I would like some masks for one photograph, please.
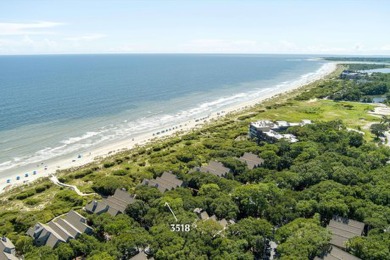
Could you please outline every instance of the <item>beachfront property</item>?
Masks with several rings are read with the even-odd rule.
[[[53,220],[46,224],[38,223],[34,226],[28,229],[26,233],[34,239],[34,243],[38,246],[42,246],[45,245],[51,248],[55,248],[59,243],[63,242],[65,243],[72,239],[76,238],[83,233],[91,234],[93,229],[87,224],[87,220],[83,216],[73,210],[68,212],[64,218],[59,217]]]
[[[336,247],[332,246],[331,246],[329,250],[323,255],[320,257],[315,257],[314,260],[339,260],[337,259],[344,260],[359,260],[361,259],[348,253]]]
[[[250,123],[249,130],[249,138],[257,138],[260,140],[268,142],[273,143],[279,140],[284,139],[292,143],[300,141],[292,134],[284,134],[278,133],[287,129],[292,126],[302,126],[313,123],[309,120],[305,119],[298,123],[292,123],[285,121],[278,121],[262,120]]]
[[[349,239],[357,236],[361,236],[363,233],[365,224],[361,222],[340,217],[333,217],[333,218],[329,223],[327,227],[327,229],[331,231],[332,235],[331,239],[330,244],[344,250],[346,249],[346,243]]]
[[[116,189],[114,195],[102,200],[103,201],[97,201],[95,200],[86,205],[84,209],[88,212],[90,213],[97,214],[101,214],[106,212],[110,214],[111,216],[115,216],[121,213],[124,213],[128,205],[129,205],[135,202],[135,198],[131,195],[125,190],[120,189]]]
[[[155,179],[148,180],[150,179],[144,179],[142,183],[143,185],[147,185],[152,187],[156,187],[159,191],[163,193],[170,190],[174,189],[178,187],[182,187],[183,185],[183,181],[179,180],[175,175],[170,172],[165,172],[161,175],[162,176]]]
[[[218,177],[226,177],[226,176],[231,170],[223,165],[221,162],[214,161],[210,161],[208,165],[205,165],[200,167],[196,167],[191,170],[190,173],[196,172],[200,172],[209,173],[214,175]]]
[[[348,70],[344,70],[340,75],[340,79],[358,79],[361,75],[361,73],[353,71]]]
[[[10,241],[7,237],[3,236],[0,241],[0,260],[18,260],[21,258],[16,257],[16,252],[15,247],[11,240]]]
[[[253,169],[259,167],[264,163],[264,159],[263,159],[256,155],[252,153],[248,153],[246,152],[239,158],[237,159],[244,163],[245,163],[249,169]]]

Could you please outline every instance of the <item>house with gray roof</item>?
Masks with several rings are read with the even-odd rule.
[[[224,219],[218,220],[216,216],[214,215],[213,215],[210,217],[208,213],[204,210],[200,208],[196,208],[195,210],[194,208],[194,213],[196,213],[198,217],[201,221],[205,221],[210,219],[216,222],[222,226],[224,230],[225,229],[226,229],[228,225],[233,224],[235,224],[236,223],[232,220],[226,221],[228,220]]]
[[[174,189],[183,185],[183,181],[179,180],[175,175],[170,172],[165,172],[161,175],[162,176],[155,179],[148,180],[150,179],[144,179],[142,183],[143,185],[147,185],[152,187],[156,187],[159,191],[163,193],[170,190]]]
[[[331,246],[330,249],[330,250],[320,257],[315,257],[314,260],[359,260],[361,259],[348,253],[336,247]]]
[[[135,202],[135,198],[126,191],[121,189],[116,189],[114,195],[102,200],[103,201],[97,201],[95,200],[91,202],[85,206],[85,210],[90,213],[99,214],[105,213],[106,212],[113,216],[115,216],[121,213],[124,213],[127,206]]]
[[[17,258],[16,256],[16,252],[15,247],[11,240],[10,241],[7,237],[3,236],[0,241],[0,260],[19,260],[18,256]]]
[[[349,239],[357,236],[361,236],[363,233],[365,224],[361,222],[340,217],[334,217],[329,223],[327,227],[327,229],[331,231],[332,235],[331,239],[330,244],[340,248],[344,250],[346,249],[346,243]]]
[[[226,167],[220,162],[214,161],[210,161],[208,165],[202,166],[195,169],[195,171],[213,174],[214,175],[220,177],[226,177],[226,176],[230,171],[230,169]]]
[[[139,253],[131,258],[129,259],[132,260],[151,260],[155,259],[153,257],[149,258],[148,259],[148,255],[143,251],[140,251]]]
[[[249,153],[245,152],[238,160],[246,164],[249,169],[253,169],[258,167],[262,165],[264,163],[264,159],[263,159],[256,155],[252,153]]]
[[[92,228],[89,226],[87,224],[86,218],[73,210],[68,212],[64,218],[57,218],[53,220],[46,224],[38,223],[27,231],[27,234],[33,238],[36,245],[41,246],[46,245],[54,249],[60,242],[67,242],[71,239],[76,238],[83,233],[89,234],[92,233]]]

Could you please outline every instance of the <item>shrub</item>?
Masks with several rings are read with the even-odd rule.
[[[106,162],[103,164],[104,168],[109,168],[115,165],[115,162]]]
[[[23,200],[36,194],[35,190],[28,190],[26,191],[21,193],[17,195],[16,194],[16,199],[21,200]]]
[[[113,172],[113,175],[118,176],[123,176],[127,175],[127,171],[122,169],[121,170],[117,170]]]
[[[36,198],[30,198],[26,200],[25,203],[26,204],[30,206],[32,206],[36,205],[41,202],[41,200]]]

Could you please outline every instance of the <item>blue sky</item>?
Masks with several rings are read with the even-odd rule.
[[[0,54],[51,54],[82,53],[284,53],[390,55],[390,1],[341,0],[337,1],[328,0],[300,1],[288,0],[252,1],[246,0],[236,1],[191,1],[183,0],[179,1],[149,0],[142,1],[90,0],[52,0],[48,1],[34,0],[2,0],[0,4]]]

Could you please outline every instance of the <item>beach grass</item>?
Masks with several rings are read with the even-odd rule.
[[[206,147],[210,145],[219,145],[227,148],[232,145],[236,138],[247,134],[249,122],[263,119],[278,120],[285,120],[291,122],[298,122],[304,119],[309,119],[315,122],[335,120],[341,120],[347,127],[365,132],[365,137],[367,141],[374,139],[366,126],[371,122],[377,122],[381,119],[366,113],[373,109],[373,105],[353,102],[336,102],[328,100],[295,101],[294,97],[305,91],[320,85],[321,79],[312,83],[287,93],[278,95],[252,107],[239,111],[234,112],[209,122],[200,128],[194,129],[186,133],[178,133],[172,136],[153,140],[145,145],[126,151],[115,154],[103,159],[78,168],[60,171],[57,175],[60,180],[71,185],[75,185],[84,193],[94,192],[101,181],[114,176],[113,180],[120,181],[128,188],[133,189],[145,178],[151,178],[168,170],[173,170],[177,172],[184,172],[195,166],[182,163],[186,156],[191,157],[193,153],[196,158],[190,158],[199,163],[204,163],[215,155],[209,153]],[[0,205],[0,211],[14,209],[25,211],[31,210],[31,205],[38,201],[40,205],[49,205],[53,197],[64,189],[54,186],[42,195],[35,194],[23,200],[11,199],[17,194],[43,184],[47,179],[35,181],[27,187],[21,187],[0,195],[0,200],[4,201]],[[337,77],[345,67],[340,66],[323,80]],[[90,200],[92,197],[84,197],[84,201]]]

